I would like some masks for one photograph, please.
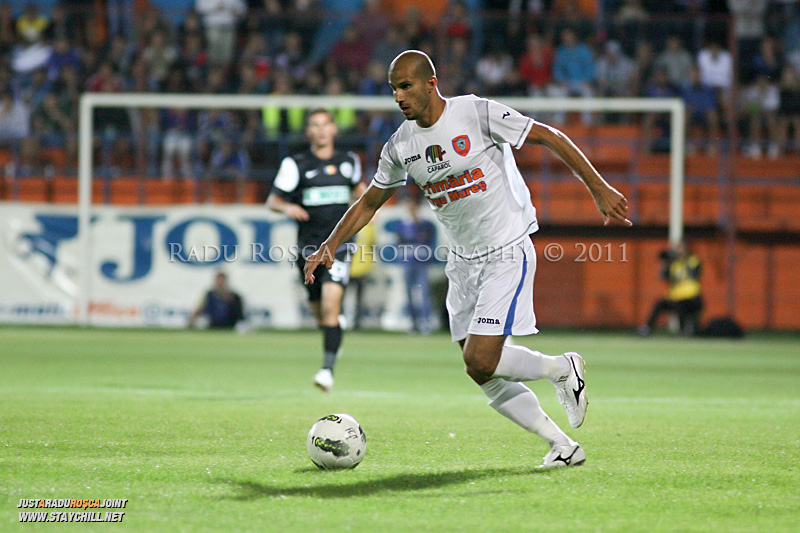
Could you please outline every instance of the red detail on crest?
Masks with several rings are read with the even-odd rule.
[[[458,154],[462,156],[466,156],[469,152],[471,146],[469,137],[466,135],[460,135],[453,139],[452,140],[452,145],[455,150]]]

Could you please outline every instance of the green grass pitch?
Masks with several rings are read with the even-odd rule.
[[[534,469],[546,452],[546,445],[491,410],[479,388],[466,377],[457,348],[443,335],[420,337],[383,333],[347,333],[334,392],[325,396],[310,385],[320,360],[320,335],[315,332],[259,332],[242,335],[212,332],[99,330],[0,327],[0,531],[85,531],[79,524],[19,524],[19,499],[101,498],[128,499],[122,524],[93,524],[92,530],[181,531],[623,531],[800,531],[800,337],[755,335],[740,341],[694,340],[601,333],[547,332],[517,341],[550,354],[576,349],[585,356],[590,407],[584,427],[567,432],[586,448],[585,466],[542,473]],[[319,472],[308,460],[305,447],[306,432],[318,417],[335,412],[349,412],[361,422],[368,439],[367,457],[355,471]],[[549,382],[531,383],[546,411],[565,429],[569,424]]]

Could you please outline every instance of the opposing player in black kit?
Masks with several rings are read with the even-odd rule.
[[[306,134],[310,142],[310,150],[285,158],[282,162],[274,182],[273,188],[266,205],[274,211],[282,213],[298,222],[298,265],[302,276],[305,260],[330,233],[347,210],[352,200],[359,197],[366,190],[361,180],[361,163],[356,153],[337,151],[333,143],[338,129],[331,113],[323,108],[308,112],[306,123]],[[342,340],[342,331],[339,321],[342,299],[349,277],[350,254],[346,242],[336,250],[335,259],[330,267],[319,270],[314,283],[306,285],[310,307],[323,333],[324,354],[322,368],[314,378],[314,385],[326,392],[331,390],[334,382],[333,371]]]

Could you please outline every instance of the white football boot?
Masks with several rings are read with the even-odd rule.
[[[557,445],[552,448],[544,458],[542,464],[537,467],[539,469],[550,469],[571,466],[581,466],[585,461],[586,455],[581,446],[577,442],[570,445]]]
[[[329,392],[333,389],[334,379],[331,370],[322,368],[315,376],[314,379],[314,385],[320,389],[324,392]]]
[[[562,355],[569,361],[570,369],[569,373],[557,381],[553,382],[559,401],[565,408],[570,425],[574,428],[580,427],[584,420],[587,410],[588,402],[584,378],[585,373],[584,368],[585,364],[581,356],[575,352],[569,352]]]

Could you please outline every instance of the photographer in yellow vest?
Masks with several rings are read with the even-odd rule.
[[[669,282],[667,298],[659,300],[655,305],[646,324],[640,326],[639,333],[644,336],[649,335],[661,315],[666,312],[673,313],[677,316],[680,327],[679,331],[682,335],[691,336],[697,333],[699,314],[703,306],[700,281],[701,267],[700,259],[689,250],[685,242],[680,242],[672,248],[661,253],[660,258],[665,263],[661,276]]]

